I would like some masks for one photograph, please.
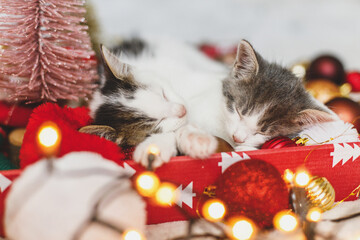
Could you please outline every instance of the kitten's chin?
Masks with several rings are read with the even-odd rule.
[[[232,140],[232,145],[235,151],[246,151],[257,150],[261,148],[261,147],[270,137],[258,134],[256,134],[256,135],[250,138],[246,139],[244,143],[237,143],[233,141]]]

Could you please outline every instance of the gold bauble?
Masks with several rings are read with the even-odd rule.
[[[313,176],[310,181],[310,182],[305,189],[307,193],[307,197],[312,207],[318,207],[324,211],[330,210],[333,205],[335,200],[335,191],[331,184],[330,183],[325,177]]]
[[[350,96],[349,95],[352,91],[352,87],[350,83],[345,83],[341,85],[339,89],[341,94],[342,94],[342,96],[346,97]]]
[[[340,89],[337,85],[329,80],[325,79],[314,79],[307,82],[306,81],[305,87],[311,95],[312,95],[318,100],[323,103],[325,103],[336,97],[338,97],[342,96]]]
[[[15,167],[20,167],[20,162],[19,157],[20,149],[22,144],[26,129],[24,128],[20,128],[13,130],[9,135],[9,140],[10,146],[9,151],[10,149],[10,159],[12,163]]]

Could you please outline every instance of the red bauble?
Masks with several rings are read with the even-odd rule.
[[[326,103],[326,107],[327,106],[339,116],[341,120],[354,124],[354,125],[358,132],[360,132],[360,105],[352,100],[344,97],[338,97],[333,99]]]
[[[306,76],[307,80],[314,79],[323,78],[328,79],[335,83],[335,84],[340,85],[344,83],[345,81],[345,71],[343,65],[340,60],[333,56],[329,55],[322,55],[313,60],[309,66],[307,70]]]
[[[353,93],[354,92],[359,92],[360,90],[360,73],[358,72],[351,72],[346,75],[346,81],[351,85]]]
[[[213,59],[217,58],[219,56],[219,52],[217,48],[214,45],[204,44],[200,46],[200,49],[204,54]]]
[[[274,215],[281,210],[289,208],[289,195],[286,185],[277,169],[271,164],[261,160],[244,160],[231,165],[215,183],[216,188],[215,193],[216,197],[224,202],[227,208],[227,212],[226,219],[237,216],[244,216],[251,219],[261,228],[271,227]]]
[[[280,136],[276,137],[267,141],[262,145],[261,149],[277,149],[287,147],[296,147],[297,145],[293,140],[287,137],[283,136]]]

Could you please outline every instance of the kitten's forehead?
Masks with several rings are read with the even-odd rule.
[[[290,105],[299,100],[295,99],[300,96],[306,98],[305,94],[305,90],[300,80],[293,75],[290,71],[276,64],[270,64],[263,60],[261,60],[258,74],[254,75],[250,81],[243,81],[230,77],[223,82],[223,92],[228,101],[233,101],[242,108],[246,112],[251,112],[269,105]]]
[[[150,87],[154,89],[156,88],[160,88],[161,81],[163,80],[161,76],[155,72],[147,69],[145,68],[137,68],[133,70],[134,79],[139,83],[146,86],[152,86]]]
[[[266,108],[262,108],[264,109],[258,109],[247,115],[243,115],[242,118],[243,124],[244,122],[246,126],[253,131],[256,131],[259,127],[259,123],[263,117],[264,114],[266,110]]]

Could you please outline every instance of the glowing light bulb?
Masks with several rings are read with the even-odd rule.
[[[316,222],[320,221],[322,216],[322,212],[320,208],[314,207],[315,208],[311,208],[308,212],[306,217],[308,221],[315,222]]]
[[[61,133],[58,127],[54,122],[48,121],[42,124],[39,128],[39,129],[37,137],[37,141],[40,151],[46,156],[50,156],[55,155],[58,150],[61,140]]]
[[[240,219],[236,219],[230,220],[231,234],[233,238],[240,240],[247,240],[253,237],[256,231],[255,226],[251,220],[244,218],[238,218]]]
[[[297,76],[298,77],[302,78],[305,77],[306,71],[306,67],[304,65],[300,64],[297,64],[293,66],[291,70],[293,74]]]
[[[294,178],[294,174],[290,169],[286,169],[284,172],[284,173],[283,177],[286,182],[288,183],[292,183],[292,182]]]
[[[155,198],[156,202],[160,205],[164,206],[171,205],[175,200],[176,196],[175,192],[176,192],[176,186],[170,183],[164,182],[163,184],[162,182],[156,193]]]
[[[222,201],[221,201],[217,199],[212,199],[207,201],[206,201],[202,209],[202,211],[204,218],[210,221],[217,221],[221,220],[224,216],[226,212],[226,210],[225,206]]]
[[[138,231],[134,230],[128,230],[130,231],[125,231],[123,234],[123,239],[126,240],[143,240],[143,237],[142,236]]]
[[[289,232],[293,231],[297,228],[298,224],[298,221],[294,213],[293,213],[289,211],[282,211],[278,213],[277,213],[274,218],[274,225],[277,229],[285,232]]]
[[[160,151],[159,152],[159,148],[155,145],[150,145],[148,149],[148,153],[151,154],[158,155]]]
[[[153,196],[156,192],[158,189],[160,184],[160,180],[159,179],[155,173],[148,171],[146,171],[142,173],[136,178],[136,188],[140,195],[147,197]]]
[[[307,171],[303,170],[300,170],[296,172],[295,177],[295,182],[298,187],[304,187],[308,185],[310,181],[310,176]]]
[[[39,133],[39,139],[40,143],[46,147],[48,147],[53,146],[56,142],[58,138],[58,136],[57,132],[54,128],[50,127],[44,127]]]
[[[147,157],[148,161],[148,165],[147,168],[149,171],[153,169],[153,163],[156,159],[160,152],[157,146],[155,145],[150,145],[148,148],[148,153]]]

